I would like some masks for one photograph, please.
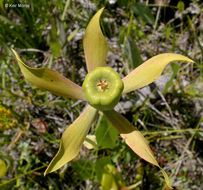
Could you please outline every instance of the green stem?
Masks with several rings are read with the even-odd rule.
[[[61,20],[64,21],[66,12],[68,7],[70,4],[70,0],[67,0],[65,5],[63,13],[61,17]]]
[[[155,31],[157,26],[160,14],[161,8],[163,7],[159,6],[158,9],[155,22],[154,27],[154,31]]]
[[[147,132],[143,132],[144,135],[151,135],[155,134],[168,133],[177,133],[181,132],[179,133],[191,132],[195,132],[200,131],[198,132],[203,132],[203,129],[194,129],[188,128],[190,129],[178,129],[167,131],[159,131]]]

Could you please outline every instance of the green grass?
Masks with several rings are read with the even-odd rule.
[[[6,8],[4,4],[12,1],[0,1],[0,7],[1,11],[0,20],[1,25],[0,30],[0,109],[5,110],[0,116],[0,158],[6,163],[8,170],[4,177],[0,179],[0,189],[23,189],[27,190],[34,189],[98,189],[101,185],[101,177],[107,171],[103,169],[109,165],[116,171],[107,173],[116,178],[120,185],[126,185],[137,190],[162,189],[164,182],[158,169],[146,163],[133,153],[119,137],[115,142],[111,142],[114,146],[110,148],[104,144],[89,150],[83,146],[78,157],[58,171],[44,177],[43,174],[46,167],[58,149],[60,137],[65,128],[77,118],[85,104],[78,101],[56,96],[35,87],[25,81],[9,48],[17,50],[23,60],[31,66],[52,68],[80,85],[82,84],[86,72],[82,41],[82,35],[95,10],[105,6],[105,10],[101,23],[102,29],[109,43],[110,53],[107,62],[123,75],[125,75],[145,60],[159,53],[168,52],[180,53],[194,60],[195,64],[175,63],[166,69],[164,73],[169,79],[160,89],[160,83],[151,85],[149,92],[140,90],[122,98],[118,110],[143,133],[148,140],[153,151],[159,163],[168,173],[174,189],[195,190],[201,189],[202,170],[203,109],[202,77],[203,69],[202,63],[203,57],[203,49],[201,45],[202,30],[200,24],[202,5],[199,1],[188,1],[192,4],[185,3],[182,11],[181,5],[177,6],[172,4],[160,6],[151,1],[141,4],[136,1],[124,1],[118,0],[116,4],[111,4],[106,1],[90,1],[86,5],[76,1],[36,1],[28,0],[29,8]],[[90,131],[91,136],[99,133],[98,128],[99,123],[95,122]],[[105,125],[108,133],[113,133],[109,127]],[[193,6],[195,11],[190,11]],[[129,104],[124,104],[127,100]],[[14,120],[15,125],[11,125]]]

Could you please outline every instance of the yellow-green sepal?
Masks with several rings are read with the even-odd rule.
[[[161,74],[166,66],[171,62],[178,61],[192,62],[194,61],[184,56],[179,54],[169,53],[164,53],[153,57],[146,61],[127,75],[127,76],[122,79],[124,83],[124,87],[123,94],[130,92],[143,87],[151,83],[157,79]]]
[[[12,49],[12,51],[14,54],[16,58],[18,64],[25,78],[30,82],[38,87],[49,91],[53,93],[54,94],[70,98],[82,100],[85,100],[85,97],[83,89],[79,86],[68,79],[61,75],[57,72],[53,70],[46,68],[32,68],[26,65],[20,58],[16,51]]]
[[[161,171],[165,179],[166,184],[168,188],[171,188],[169,181],[168,175],[166,173],[159,165],[154,156],[148,144],[148,143],[141,133],[126,119],[121,115],[115,111],[113,110],[109,110],[111,111],[105,111],[103,112],[106,117],[118,131],[119,132],[121,137],[125,140],[126,144],[139,156],[143,159],[152,164],[160,168]]]
[[[86,63],[88,71],[92,71],[93,69],[97,67],[101,67],[106,65],[106,61],[108,49],[108,45],[106,40],[102,33],[100,26],[100,17],[104,9],[105,8],[102,8],[96,13],[90,21],[86,29],[86,31],[83,40],[83,44],[85,55]]]
[[[59,150],[48,166],[44,174],[45,175],[49,173],[53,172],[60,168],[67,163],[73,159],[78,155],[80,149],[91,126],[91,125],[95,118],[97,114],[97,110],[92,107],[88,105],[81,115],[66,129],[62,136]]]

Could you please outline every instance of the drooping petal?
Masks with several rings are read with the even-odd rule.
[[[12,51],[14,54],[16,58],[21,71],[26,79],[30,82],[38,87],[49,91],[53,93],[54,94],[70,98],[76,99],[85,100],[85,96],[82,87],[79,86],[68,79],[61,75],[57,72],[47,68],[32,68],[23,63],[16,51],[12,49]]]
[[[126,93],[130,92],[143,87],[151,83],[157,79],[161,74],[166,66],[168,64],[171,62],[178,61],[193,62],[192,60],[186,57],[179,54],[169,53],[164,53],[153,57],[142,64],[122,79],[124,83],[124,87],[123,94]]]
[[[108,49],[108,45],[106,40],[102,33],[99,20],[104,8],[102,8],[96,13],[90,21],[86,29],[86,31],[83,40],[83,44],[85,55],[86,63],[88,71],[90,71],[97,67],[101,67],[106,65],[106,61]]]
[[[88,105],[87,107],[79,117],[66,129],[62,136],[59,150],[47,168],[44,174],[45,175],[54,171],[55,171],[61,167],[68,162],[75,158],[78,154],[81,147],[90,128],[92,123],[94,120],[97,113],[97,110],[92,107]]]
[[[121,115],[115,111],[113,110],[109,110],[111,111],[104,111],[104,114],[107,118],[118,131],[119,132],[121,137],[125,140],[126,144],[139,156],[143,159],[152,164],[160,168],[163,175],[165,179],[167,185],[170,189],[170,185],[168,177],[165,171],[160,167],[155,158],[148,144],[148,143],[140,132],[137,130],[135,128],[130,122]]]

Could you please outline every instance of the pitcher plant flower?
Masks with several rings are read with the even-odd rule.
[[[54,94],[74,99],[86,101],[88,104],[82,113],[64,132],[61,139],[59,150],[48,166],[44,174],[48,174],[57,170],[77,156],[88,132],[99,111],[101,111],[117,130],[128,146],[139,156],[143,159],[152,164],[159,167],[165,179],[167,187],[171,188],[167,174],[159,165],[154,156],[146,140],[140,132],[126,119],[120,114],[113,109],[119,101],[122,95],[136,90],[149,84],[156,80],[161,74],[168,63],[175,61],[180,61],[193,62],[192,60],[179,54],[169,53],[165,53],[157,55],[146,61],[135,69],[122,79],[120,78],[118,73],[111,68],[106,66],[106,61],[108,49],[107,42],[100,28],[100,17],[104,8],[102,8],[95,14],[88,24],[83,40],[83,44],[87,69],[88,73],[81,87],[53,70],[46,68],[32,68],[23,63],[16,51],[12,49],[22,73],[27,80],[38,87],[49,91]]]

